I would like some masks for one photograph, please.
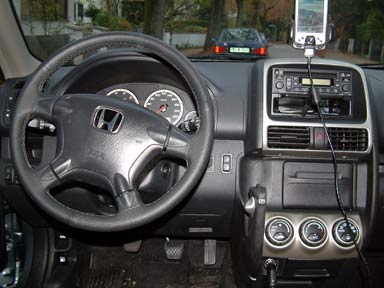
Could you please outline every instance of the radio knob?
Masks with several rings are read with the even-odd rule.
[[[342,86],[342,91],[345,92],[350,92],[350,85],[346,84],[345,84],[343,85]]]
[[[284,83],[285,82],[280,81],[276,82],[275,87],[280,90],[280,89],[284,88]]]

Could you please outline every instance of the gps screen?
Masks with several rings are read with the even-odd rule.
[[[299,0],[298,15],[298,32],[311,33],[323,33],[323,20],[324,0]]]

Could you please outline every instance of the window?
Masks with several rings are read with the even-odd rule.
[[[58,20],[62,20],[67,18],[67,0],[21,0],[20,11],[20,15],[22,19],[44,20],[49,21]]]

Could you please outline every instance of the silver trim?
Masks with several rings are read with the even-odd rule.
[[[114,93],[119,92],[124,92],[128,94],[132,97],[133,97],[135,103],[139,105],[139,102],[137,97],[134,93],[127,89],[123,88],[118,88],[114,89],[110,91],[105,95],[108,96],[113,96],[118,97],[115,95],[113,95]],[[121,99],[120,96],[119,98]]]
[[[290,246],[294,240],[296,235],[295,231],[295,227],[290,219],[284,216],[278,215],[275,216],[270,218],[266,221],[265,220],[266,226],[265,224],[264,243],[265,243],[270,246],[274,249],[284,249]],[[277,245],[271,242],[270,241],[266,235],[268,233],[267,229],[269,225],[270,225],[272,221],[277,220],[275,219],[280,219],[285,221],[288,222],[292,229],[292,235],[290,240],[285,244],[281,245]],[[281,242],[285,242],[285,239],[284,241],[280,241]],[[280,242],[276,240],[275,240],[276,242]]]
[[[359,257],[354,249],[345,249],[336,244],[332,236],[329,235],[332,230],[335,221],[340,220],[340,214],[336,212],[319,211],[303,212],[298,212],[288,212],[284,213],[276,212],[266,212],[266,219],[265,223],[268,224],[271,219],[280,217],[289,219],[293,225],[294,231],[294,236],[290,245],[283,248],[274,246],[270,244],[264,234],[263,253],[263,257],[292,258],[306,260],[322,260],[337,259],[354,258]],[[302,244],[299,233],[300,225],[304,220],[310,218],[319,218],[325,225],[328,232],[328,237],[326,241],[324,241],[324,245],[315,249],[308,249],[308,246]],[[352,220],[358,227],[361,235],[363,235],[362,223],[359,214],[348,214],[348,218]],[[362,242],[359,238],[358,244],[361,248]]]
[[[344,221],[345,222],[343,217],[340,217],[333,222],[332,227],[331,234],[332,232],[332,237],[331,237],[335,245],[336,245],[341,249],[345,250],[349,250],[354,249],[354,243],[348,246],[343,246],[337,243],[337,241],[334,236],[334,230],[336,223],[340,221]],[[348,221],[354,224],[357,229],[357,236],[356,243],[359,244],[361,237],[360,229],[361,231],[361,229],[359,225],[353,220],[348,217]],[[344,242],[343,240],[338,237],[337,233],[335,233],[337,238],[342,242]]]
[[[302,244],[303,245],[308,249],[312,250],[316,250],[322,248],[326,243],[329,239],[329,235],[328,231],[327,226],[321,218],[317,217],[306,217],[308,218],[304,218],[299,224],[299,239]],[[324,239],[317,245],[314,241],[313,245],[314,244],[317,246],[311,246],[305,243],[301,236],[301,229],[302,225],[304,226],[307,222],[311,222],[309,221],[317,221],[321,223],[324,226],[325,230],[325,239]]]
[[[314,155],[321,156],[329,155],[329,150],[291,149],[284,149],[268,148],[267,142],[268,136],[268,126],[288,126],[311,127],[322,127],[321,122],[305,122],[278,120],[273,120],[268,116],[267,102],[268,96],[267,92],[268,76],[268,72],[271,66],[276,65],[295,65],[299,64],[306,65],[306,59],[297,58],[287,59],[268,59],[263,62],[263,125],[263,155],[284,155],[284,154],[292,156],[297,155],[303,156],[307,155],[314,156]],[[366,113],[367,117],[366,121],[360,124],[352,123],[354,124],[342,123],[332,120],[327,121],[327,127],[353,128],[363,128],[368,130],[368,149],[365,151],[336,151],[336,154],[341,157],[362,156],[370,153],[372,149],[372,125],[368,87],[366,78],[363,70],[359,67],[350,63],[327,59],[320,59],[316,58],[312,60],[312,65],[325,65],[353,69],[360,74],[361,78],[362,78],[366,102]]]
[[[106,106],[99,106],[95,108],[92,118],[92,125],[93,127],[106,132],[114,134],[118,133],[124,121],[124,113],[121,111],[117,109]],[[114,117],[109,121],[104,120],[105,113],[107,110],[112,111],[116,113]],[[115,130],[113,130],[113,129],[120,115],[122,117],[121,118],[120,122]],[[101,112],[102,110],[100,117],[103,116],[103,118],[98,119],[98,121],[96,124],[96,118],[100,110]],[[103,125],[107,125],[107,129],[103,129],[102,127]]]

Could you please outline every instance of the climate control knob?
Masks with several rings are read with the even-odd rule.
[[[311,247],[317,247],[321,245],[326,240],[327,236],[327,230],[325,225],[321,220],[317,219],[307,219],[300,227],[300,237],[303,242],[307,245]]]
[[[335,241],[341,246],[346,247],[350,247],[354,245],[354,243],[353,238],[357,242],[359,238],[359,229],[356,223],[350,219],[348,220],[349,224],[349,230],[347,224],[345,220],[343,219],[335,223],[333,227],[333,236]]]
[[[266,236],[269,242],[274,245],[277,246],[283,246],[290,242],[294,235],[292,224],[286,219],[284,218],[279,217],[271,220],[270,221],[267,226],[266,231]]]

